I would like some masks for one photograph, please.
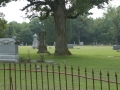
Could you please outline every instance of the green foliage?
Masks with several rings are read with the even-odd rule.
[[[98,42],[100,44],[118,44],[120,43],[119,38],[120,40],[120,29],[119,24],[120,24],[119,20],[120,18],[119,14],[120,10],[120,7],[109,7],[106,13],[104,13],[104,17],[95,19],[90,18],[85,14],[80,15],[79,17],[73,20],[71,19],[67,19],[66,25],[67,43],[73,43],[74,41],[77,42],[82,41],[86,44],[90,44],[94,42]],[[41,21],[37,18],[31,19],[30,23],[26,23],[24,22],[20,24],[21,23],[14,22],[10,22],[7,26],[7,22],[8,21],[4,20],[4,14],[1,13],[0,16],[1,17],[0,22],[0,37],[8,37],[17,36],[19,40],[25,44],[28,43],[30,46],[32,43],[32,37],[34,33],[38,34],[41,30],[46,30],[47,34],[46,40],[47,38],[47,44],[49,45],[53,45],[53,41],[54,43],[56,38],[55,33],[55,29],[54,24],[55,26],[54,19],[55,18],[51,17],[47,18],[45,21]],[[71,2],[72,4],[76,3],[76,0],[72,0]],[[78,2],[82,2],[88,4],[90,3],[86,3],[86,0],[84,1],[80,0],[82,1],[78,1]],[[44,7],[44,10],[46,10],[46,7]],[[53,15],[52,12],[51,15]],[[8,29],[7,27],[8,25]],[[28,29],[28,33],[27,31]],[[26,36],[28,37],[25,37]]]
[[[7,22],[4,18],[5,15],[2,13],[0,13],[0,38],[1,38],[7,37],[6,30],[7,32]]]
[[[48,45],[53,45],[53,44],[55,41],[55,36],[56,38],[55,33],[54,21],[53,17],[51,17],[43,21],[44,25],[44,28],[47,34],[46,36],[46,40]]]
[[[74,19],[67,19],[66,25],[67,43],[73,43],[75,41],[77,44],[79,40],[79,39],[85,43],[86,44],[92,44],[94,42],[98,42],[98,44],[116,44],[117,41],[119,43],[119,12],[119,7],[115,8],[109,7],[107,12],[104,15],[104,17],[95,19],[88,17],[86,14],[77,18],[73,20]],[[7,35],[8,37],[17,36],[21,42],[23,42],[25,44],[27,43],[32,44],[32,36],[35,32],[37,34],[42,30],[46,30],[47,34],[46,40],[48,45],[53,45],[53,42],[55,42],[55,35],[54,20],[52,16],[44,21],[39,21],[39,19],[37,18],[32,19],[29,24],[24,22],[22,23],[21,24],[16,22],[12,22],[8,23]],[[29,38],[25,38],[25,36],[27,32],[26,30],[28,30],[28,33],[31,33],[27,35]],[[115,15],[113,14],[116,13]],[[117,37],[118,39],[116,39]]]
[[[24,6],[22,10],[26,10],[26,14],[28,18],[33,19],[31,18],[37,17],[41,20],[43,20],[49,18],[49,16],[53,16],[55,21],[56,40],[56,48],[55,52],[56,54],[65,55],[71,55],[71,54],[68,49],[66,43],[67,45],[66,41],[67,43],[66,34],[66,19],[69,18],[73,19],[78,17],[80,15],[89,14],[88,10],[89,11],[92,7],[93,9],[93,6],[98,6],[98,8],[103,8],[104,3],[108,3],[109,0],[53,0],[55,1],[49,0],[40,1],[42,0],[35,1],[33,0],[28,0],[29,4],[28,3],[25,7]],[[59,47],[58,49],[59,45],[62,45],[61,50]],[[68,4],[69,6],[69,7],[67,6]],[[7,0],[2,0],[5,1]],[[14,0],[10,0],[12,1]],[[61,40],[60,38],[61,36]]]
[[[67,43],[74,43],[74,40],[78,45],[78,42],[79,40],[84,42],[86,44],[93,44],[91,43],[96,42],[99,44],[119,44],[120,33],[119,27],[120,29],[119,20],[119,10],[120,8],[118,7],[115,8],[109,7],[107,11],[104,15],[104,17],[95,19],[89,17],[85,14],[75,19],[67,19],[66,25]],[[4,26],[4,27],[8,26],[8,28],[7,29],[0,29],[4,31],[1,31],[5,34],[2,34],[2,35],[10,37],[15,36],[17,36],[19,40],[25,44],[27,43],[27,44],[31,45],[33,40],[32,37],[35,32],[38,36],[38,33],[42,30],[46,30],[47,34],[46,39],[48,45],[53,45],[53,44],[55,41],[56,36],[55,35],[54,20],[52,16],[44,21],[39,21],[39,19],[37,18],[32,19],[29,23],[24,23],[26,22],[20,23],[22,24],[15,22],[11,22],[7,24],[3,25],[1,25],[1,28]],[[0,15],[3,16],[5,15]],[[3,20],[5,19],[0,19]],[[27,31],[28,29],[28,33]],[[27,38],[26,36],[27,34]]]
[[[19,62],[25,62],[25,58],[20,56],[19,58]]]
[[[12,38],[10,37],[14,36],[18,36],[21,30],[21,24],[14,21],[9,23],[8,24],[8,29],[7,31],[8,37]]]
[[[41,30],[45,29],[44,28],[42,24],[38,18],[34,18],[30,21],[29,25],[29,29],[30,28],[32,33],[35,34],[35,33],[38,34]]]
[[[87,17],[87,15],[86,14],[82,16],[79,16],[79,17],[73,20],[72,20],[72,32],[73,32],[73,40],[76,41],[78,45],[80,41],[83,41],[88,43],[90,43],[91,33],[90,32],[92,32],[90,31],[91,27],[92,27],[91,22],[94,20]],[[74,40],[74,38],[76,38],[76,40]],[[76,41],[77,40],[77,41]]]
[[[104,15],[106,22],[107,25],[109,25],[109,29],[108,27],[109,31],[108,32],[111,37],[112,41],[112,43],[116,44],[120,44],[120,40],[119,42],[120,36],[120,20],[119,22],[120,18],[120,7],[109,7],[107,11]]]
[[[33,35],[31,31],[30,32],[30,28],[25,28],[25,30],[24,28],[22,32],[21,30],[20,36],[18,37],[20,37],[20,41],[24,43],[25,46],[27,43],[27,45],[31,45],[32,44],[33,36],[32,38]]]

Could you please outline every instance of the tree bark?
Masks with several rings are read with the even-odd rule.
[[[58,5],[56,8],[56,10],[54,12],[55,28],[56,38],[55,53],[53,54],[62,55],[71,55],[71,53],[68,49],[66,39],[66,20],[65,7],[62,5]]]

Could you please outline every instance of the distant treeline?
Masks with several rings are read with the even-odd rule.
[[[74,43],[74,41],[77,45],[80,42],[84,42],[84,44],[89,45],[97,42],[97,44],[120,44],[120,7],[114,8],[116,7],[109,7],[106,13],[103,14],[105,15],[101,18],[94,19],[90,17],[88,17],[88,15],[79,16],[78,18],[74,19],[68,19],[67,22],[66,27],[67,33],[67,42],[70,43]],[[0,22],[0,38],[7,37],[17,36],[21,43],[23,42],[23,44],[31,45],[33,40],[33,37],[32,37],[36,32],[37,36],[41,30],[45,30],[47,34],[46,39],[48,45],[53,45],[53,44],[55,41],[56,36],[55,34],[54,19],[51,17],[43,21],[41,21],[37,18],[32,19],[29,23],[24,22],[22,23],[18,23],[14,21],[9,23],[8,24],[6,20],[4,20],[4,16],[1,12]]]

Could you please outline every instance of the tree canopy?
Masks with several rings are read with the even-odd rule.
[[[100,8],[104,8],[103,4],[104,6],[104,4],[109,2],[109,0],[26,0],[30,3],[26,5],[22,10],[26,10],[26,13],[28,18],[39,17],[39,19],[43,20],[44,19],[48,18],[49,16],[53,16],[55,15],[55,11],[59,10],[58,9],[59,6],[63,11],[64,11],[65,15],[66,18],[70,18],[72,19],[76,18],[80,15],[82,15],[86,13],[87,14],[91,14],[88,11],[95,6],[97,6],[100,10]]]
[[[113,42],[116,44],[120,44],[120,5],[119,7],[115,8],[117,7],[109,7],[106,13],[104,13],[105,22],[108,26],[109,32],[110,37],[111,35],[111,40],[115,40]]]
[[[28,4],[24,7],[22,8],[24,9],[21,9],[26,11],[26,16],[29,18],[37,17],[41,20],[43,20],[49,17],[49,16],[53,16],[54,18],[55,25],[56,43],[55,50],[55,54],[60,55],[71,55],[71,53],[68,49],[67,47],[66,32],[66,19],[68,18],[72,19],[76,18],[80,15],[87,14],[91,14],[88,11],[95,6],[97,6],[99,8],[104,8],[104,4],[109,2],[109,0],[26,0],[30,3]],[[1,1],[7,1],[5,2],[11,1],[13,0],[3,0]]]
[[[4,18],[5,15],[4,14],[0,12],[0,38],[2,38],[7,37],[6,32],[7,26],[7,22]]]

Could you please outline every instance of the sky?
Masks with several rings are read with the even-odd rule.
[[[7,23],[14,21],[18,22],[19,23],[25,22],[29,22],[29,19],[25,19],[22,17],[25,17],[25,12],[20,10],[21,9],[23,9],[21,8],[27,5],[27,0],[20,0],[16,2],[12,2],[8,3],[6,7],[2,7],[0,8],[0,12],[3,12],[5,15],[5,19],[9,22]],[[91,13],[92,11],[93,15],[91,17],[95,18],[102,17],[104,12],[105,12],[106,8],[104,10],[100,9],[96,9],[98,8],[96,6],[95,8],[90,10]],[[112,3],[111,1],[109,5],[115,6],[119,6],[120,4],[120,0],[113,0]]]

